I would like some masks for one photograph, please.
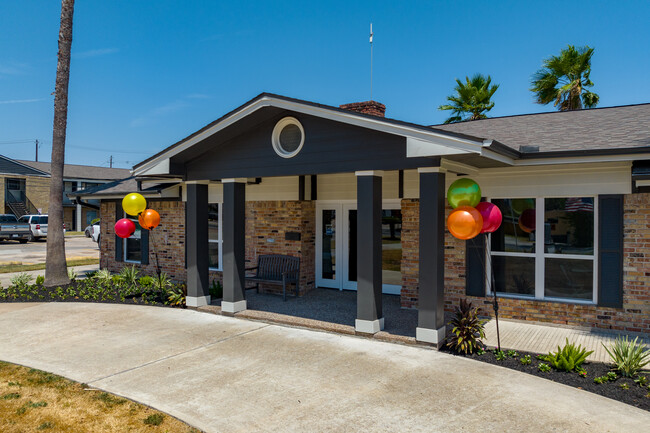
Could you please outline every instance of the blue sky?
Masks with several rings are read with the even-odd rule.
[[[478,73],[489,74],[499,86],[491,116],[553,111],[553,107],[534,104],[529,87],[530,78],[544,59],[570,44],[595,46],[591,76],[602,107],[650,102],[650,25],[650,1],[520,2],[366,1],[272,2],[77,0],[74,21],[66,159],[67,163],[106,165],[111,154],[117,167],[129,167],[191,133],[264,91],[332,105],[369,100],[369,22],[374,22],[374,99],[386,104],[388,117],[423,124],[442,123],[448,114],[437,109],[451,93],[455,78]],[[34,159],[34,145],[27,140],[40,139],[39,160],[50,160],[60,2],[55,0],[1,1],[0,6],[0,154],[19,159]]]

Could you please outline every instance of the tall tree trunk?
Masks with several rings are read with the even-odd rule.
[[[58,58],[55,91],[53,133],[51,163],[51,178],[49,204],[49,218],[46,261],[45,286],[50,287],[66,284],[70,282],[67,272],[63,226],[63,177],[66,131],[67,123],[68,91],[71,52],[74,0],[62,0],[61,14],[58,47]]]

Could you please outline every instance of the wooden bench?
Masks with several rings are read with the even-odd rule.
[[[283,298],[286,302],[286,285],[292,283],[295,285],[295,296],[298,297],[299,286],[300,264],[300,258],[291,256],[274,254],[275,255],[259,255],[257,266],[250,268],[246,268],[247,271],[252,270],[257,270],[256,275],[252,276],[246,276],[246,280],[256,282],[256,289],[259,294],[259,283],[274,284],[282,284],[283,290]]]

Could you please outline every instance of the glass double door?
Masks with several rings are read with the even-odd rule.
[[[356,290],[357,282],[357,226],[364,223],[357,219],[356,203],[319,203],[316,210],[317,214],[316,223],[316,286],[350,290]],[[383,292],[390,294],[399,294],[401,289],[401,259],[402,255],[401,234],[402,217],[399,202],[384,202],[382,209],[382,272]]]

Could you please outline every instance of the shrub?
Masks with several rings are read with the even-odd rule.
[[[150,276],[143,276],[138,279],[138,282],[141,287],[150,287],[154,285],[154,278]]]
[[[124,266],[121,270],[119,275],[123,282],[132,287],[137,284],[137,279],[139,272],[134,265],[130,266]]]
[[[520,358],[520,363],[523,365],[529,365],[532,363],[532,359],[530,355],[526,355]]]
[[[167,291],[167,304],[174,306],[184,306],[186,301],[186,297],[183,288],[179,286],[171,286]]]
[[[558,351],[554,353],[552,352],[545,356],[544,360],[548,362],[556,369],[562,371],[570,371],[577,370],[585,360],[594,351],[588,351],[580,345],[576,346],[572,343],[569,343],[567,337],[565,346],[561,349],[558,345]]]
[[[501,361],[505,360],[506,356],[505,352],[504,352],[501,350],[494,350],[495,358],[497,361]]]
[[[94,274],[93,278],[94,278],[101,283],[106,284],[112,282],[112,276],[110,272],[106,269],[101,269]]]
[[[598,377],[595,377],[594,379],[594,383],[598,384],[602,384],[609,381],[610,380],[606,377],[608,376],[602,376]]]
[[[603,344],[612,361],[616,368],[623,376],[632,377],[646,365],[650,362],[650,352],[643,343],[638,342],[638,337],[630,341],[626,335],[624,339],[618,337],[612,345],[608,348]]]
[[[485,337],[484,325],[485,321],[479,318],[479,308],[472,307],[472,303],[462,298],[459,305],[455,310],[454,317],[449,324],[453,326],[452,333],[447,338],[447,346],[459,353],[472,354],[477,348],[484,348],[484,345],[480,339]]]
[[[647,378],[648,377],[639,375],[634,381],[636,383],[641,387],[646,386],[647,382]]]
[[[69,267],[67,271],[69,279],[72,281],[75,281],[78,275],[74,268]]]
[[[45,283],[44,282],[45,279],[43,275],[38,275],[36,278],[35,283],[36,285],[41,286]]]
[[[507,354],[508,357],[516,357],[520,355],[514,350],[508,350],[506,354]]]
[[[538,369],[543,372],[550,372],[551,370],[551,366],[545,363],[541,363],[538,365]]]
[[[154,280],[154,284],[156,289],[162,292],[164,292],[168,290],[172,285],[171,281],[167,275],[167,274],[163,272],[155,277]]]
[[[11,285],[17,287],[24,287],[30,284],[33,279],[33,276],[23,272],[19,273],[11,278]]]
[[[221,282],[216,280],[213,280],[209,292],[212,299],[219,299],[223,297],[223,287]]]

